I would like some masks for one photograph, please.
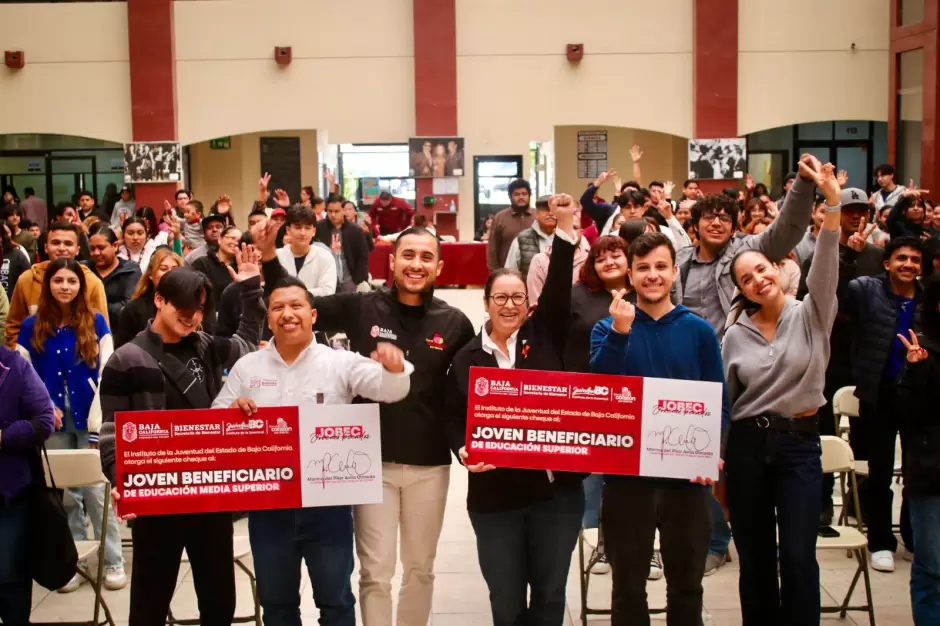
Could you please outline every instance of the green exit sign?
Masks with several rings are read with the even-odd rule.
[[[231,137],[221,137],[209,141],[210,149],[215,150],[229,150],[231,147]]]

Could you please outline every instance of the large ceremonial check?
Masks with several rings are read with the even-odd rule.
[[[116,482],[121,495],[119,506],[121,514],[135,513],[139,515],[250,510],[378,503],[382,502],[382,470],[378,404],[339,405],[314,404],[302,407],[261,408],[249,418],[239,409],[116,412]]]
[[[707,477],[717,480],[721,433],[722,387],[721,383],[608,375],[473,367],[470,371],[466,449],[471,463],[483,462],[503,467],[679,478]]]

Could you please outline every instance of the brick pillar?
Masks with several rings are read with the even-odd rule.
[[[453,136],[458,134],[457,121],[456,31],[455,0],[413,0],[414,39],[416,136]],[[430,195],[436,195],[435,211],[446,210],[452,200],[460,211],[458,195],[443,195],[433,194],[433,184],[431,179],[418,179],[416,186],[416,208],[419,212],[431,215],[423,206],[423,197]]]
[[[738,26],[738,0],[694,0],[693,47],[693,86],[694,108],[693,132],[696,139],[727,138],[737,137],[737,102]],[[699,181],[699,185],[705,193],[719,193],[725,187],[735,184],[729,181]]]
[[[178,140],[177,127],[177,107],[175,73],[175,48],[173,22],[174,8],[173,0],[134,0],[127,3],[133,137],[134,141],[174,141]],[[173,202],[173,196],[178,187],[176,183],[138,184],[135,189],[137,206],[150,206],[161,216],[165,199]]]

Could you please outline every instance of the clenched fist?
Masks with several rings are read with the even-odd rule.
[[[608,311],[613,318],[613,329],[620,334],[628,334],[632,327],[636,314],[634,305],[628,301],[624,300],[627,291],[624,289],[613,291],[613,300]]]
[[[400,373],[404,371],[404,364],[405,360],[403,351],[393,344],[385,342],[381,342],[377,344],[376,349],[370,355],[372,359],[382,364],[385,369],[392,373]]]

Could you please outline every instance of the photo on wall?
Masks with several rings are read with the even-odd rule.
[[[710,180],[737,179],[743,178],[746,172],[747,161],[746,154],[746,138],[731,138],[729,139],[706,139],[689,141],[689,178]]]
[[[182,148],[179,143],[171,142],[139,142],[124,145],[124,183],[148,183],[177,182],[182,181]]]
[[[411,177],[420,178],[458,177],[464,175],[465,167],[464,138],[458,137],[418,137],[409,139],[409,172]]]

